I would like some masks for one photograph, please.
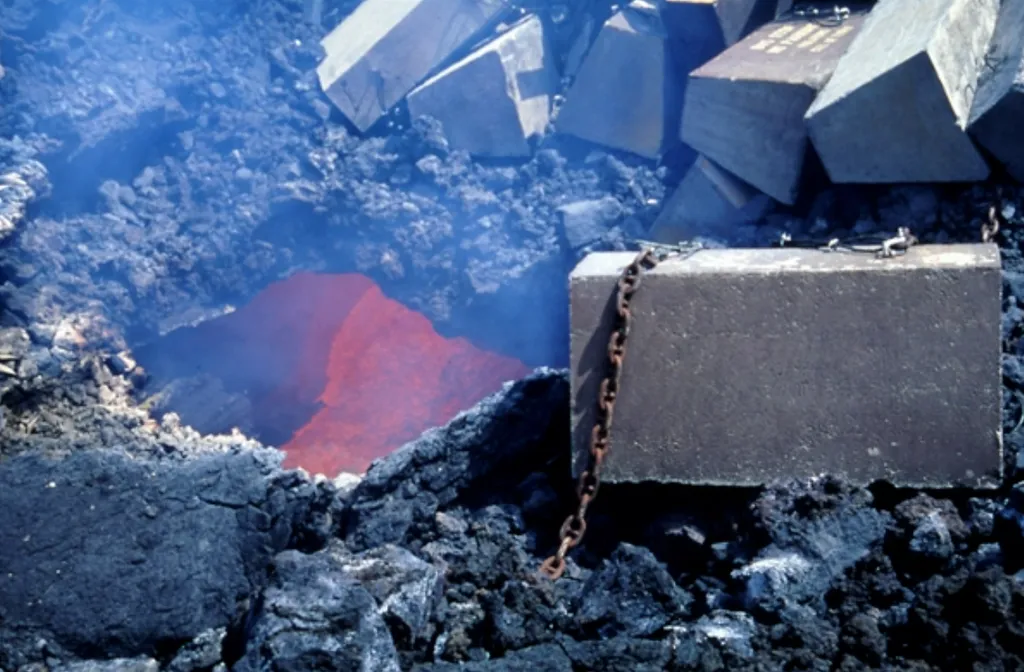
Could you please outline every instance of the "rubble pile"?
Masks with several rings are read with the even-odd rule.
[[[812,173],[839,169],[812,152],[834,115],[862,105],[864,73],[886,82],[894,63],[872,62],[869,70],[827,59],[831,82],[814,67],[755,86],[721,87],[730,63],[750,67],[815,49],[879,39],[868,12],[833,22],[802,14],[779,35],[789,2],[532,3],[402,0],[364,24],[381,1],[260,0],[249,3],[12,0],[4,5],[0,131],[0,335],[0,672],[211,669],[548,670],[1015,669],[1024,666],[1024,432],[1020,431],[1024,382],[1024,191],[1002,177],[976,184],[804,187]],[[364,476],[321,477],[282,468],[283,454],[237,433],[212,437],[140,405],[147,379],[132,351],[183,325],[199,324],[247,302],[274,281],[304,271],[363,274],[439,328],[534,366],[566,363],[567,272],[588,250],[628,248],[659,219],[665,236],[721,236],[715,222],[750,223],[726,242],[763,245],[785,233],[830,238],[909,227],[925,242],[976,241],[993,205],[1004,224],[995,239],[1001,249],[1005,488],[988,494],[859,488],[824,477],[757,490],[607,487],[591,511],[587,536],[558,583],[536,574],[571,506],[568,371],[542,368],[373,464]],[[998,160],[998,130],[1020,101],[1014,33],[993,20],[992,73],[972,104],[961,98],[940,121],[955,136],[965,131]],[[993,15],[944,0],[927,16],[900,19],[922,31],[904,45],[914,72],[943,80],[957,39],[979,54],[980,34],[949,29],[949,21]],[[689,127],[730,116],[690,106],[703,90],[715,105],[741,95],[762,113],[731,140],[752,143],[744,155],[726,142],[702,148],[695,162],[682,143]],[[679,26],[719,26],[688,44]],[[819,127],[804,118],[823,95],[820,118]],[[873,128],[863,141],[884,142],[889,129]],[[666,87],[666,76],[703,70]],[[864,155],[835,149],[844,162]]]
[[[377,463],[360,482],[319,480],[279,469],[279,453],[243,442],[187,438],[187,430],[164,428],[154,453],[137,431],[129,441],[93,444],[59,456],[43,446],[0,462],[0,502],[12,515],[2,530],[4,617],[0,624],[0,669],[77,669],[92,659],[89,669],[249,669],[512,670],[532,665],[545,669],[945,669],[997,664],[1004,670],[1020,665],[1024,592],[1024,496],[1015,487],[1008,497],[939,499],[923,494],[857,489],[827,478],[769,488],[761,493],[719,492],[680,502],[656,492],[604,492],[584,545],[559,583],[537,577],[537,560],[552,544],[561,508],[570,502],[564,414],[569,389],[565,372],[541,370]],[[116,599],[96,586],[116,585]]]

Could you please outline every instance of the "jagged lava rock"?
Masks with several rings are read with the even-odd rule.
[[[374,462],[350,496],[345,538],[351,549],[360,550],[388,543],[402,543],[416,524],[432,523],[437,510],[473,487],[495,488],[503,479],[517,483],[526,477],[541,456],[553,454],[560,442],[568,438],[564,414],[568,409],[568,381],[563,372],[541,368],[522,380],[506,384],[502,391],[485,399],[472,409],[458,415],[444,427],[428,430],[417,440],[407,444],[388,457]]]
[[[260,605],[250,616],[247,628],[251,633],[244,656],[233,668],[242,672],[255,672],[268,669],[311,669],[360,670],[367,672],[399,672],[397,652],[378,604],[362,585],[345,571],[349,554],[338,541],[313,555],[287,550],[274,559],[271,582],[261,597]]]
[[[293,506],[285,489],[275,487],[281,454],[267,450],[204,454],[186,459],[152,460],[115,450],[84,450],[59,459],[28,452],[0,462],[0,660],[0,665],[14,668],[26,662],[22,657],[40,637],[49,641],[52,652],[84,657],[152,655],[162,641],[190,639],[211,628],[228,625],[263,582],[266,563],[291,541]]]

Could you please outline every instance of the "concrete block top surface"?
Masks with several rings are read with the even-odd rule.
[[[800,249],[706,249],[684,259],[668,259],[646,274],[631,302],[632,318],[603,478],[606,483],[652,481],[747,487],[829,473],[863,486],[882,479],[902,487],[998,487],[1003,473],[1002,435],[1001,264],[996,244],[916,246],[897,257]],[[572,272],[570,286],[573,467],[577,474],[585,467],[597,414],[598,389],[607,370],[607,350],[615,315],[615,282],[636,253],[591,253]]]
[[[907,254],[890,258],[879,258],[869,254],[834,252],[796,248],[705,249],[685,259],[668,259],[648,273],[654,275],[753,274],[842,272],[851,271],[896,272],[921,269],[959,269],[985,267],[995,269],[1002,268],[997,246],[984,244],[960,245],[922,245],[912,248]],[[587,255],[572,272],[571,279],[578,280],[593,277],[617,276],[637,255],[633,252],[610,252]]]
[[[819,20],[797,16],[786,17],[762,26],[719,55],[691,73],[691,77],[716,79],[766,82],[808,85],[816,89],[824,85],[832,73],[864,19],[864,11],[855,11],[844,21],[838,25],[824,24]]]
[[[871,83],[894,68],[922,54],[928,55],[957,117],[965,121],[970,108],[969,92],[973,92],[979,65],[994,27],[999,0],[879,0],[866,19],[862,28],[847,48],[847,57],[840,62],[828,84],[819,95],[808,112],[809,116],[848,97],[853,92]],[[965,53],[967,49],[976,54]]]

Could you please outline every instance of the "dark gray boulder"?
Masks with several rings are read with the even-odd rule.
[[[29,662],[30,651],[56,659],[130,657],[145,655],[193,639],[205,631],[230,625],[262,585],[268,561],[291,540],[296,502],[276,485],[281,482],[280,453],[267,449],[202,454],[188,459],[155,460],[114,450],[85,450],[60,458],[28,453],[0,461],[0,668],[14,669]]]

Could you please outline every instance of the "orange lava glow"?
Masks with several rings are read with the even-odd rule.
[[[441,425],[501,387],[503,382],[527,375],[528,369],[520,361],[478,349],[464,338],[446,339],[436,332],[427,318],[384,296],[380,289],[364,276],[301,273],[271,286],[238,314],[251,310],[264,316],[265,337],[290,363],[287,375],[253,403],[255,412],[265,420],[290,408],[318,408],[281,448],[286,452],[285,466],[333,476],[343,471],[363,473],[372,460],[385,455],[434,426]]]

